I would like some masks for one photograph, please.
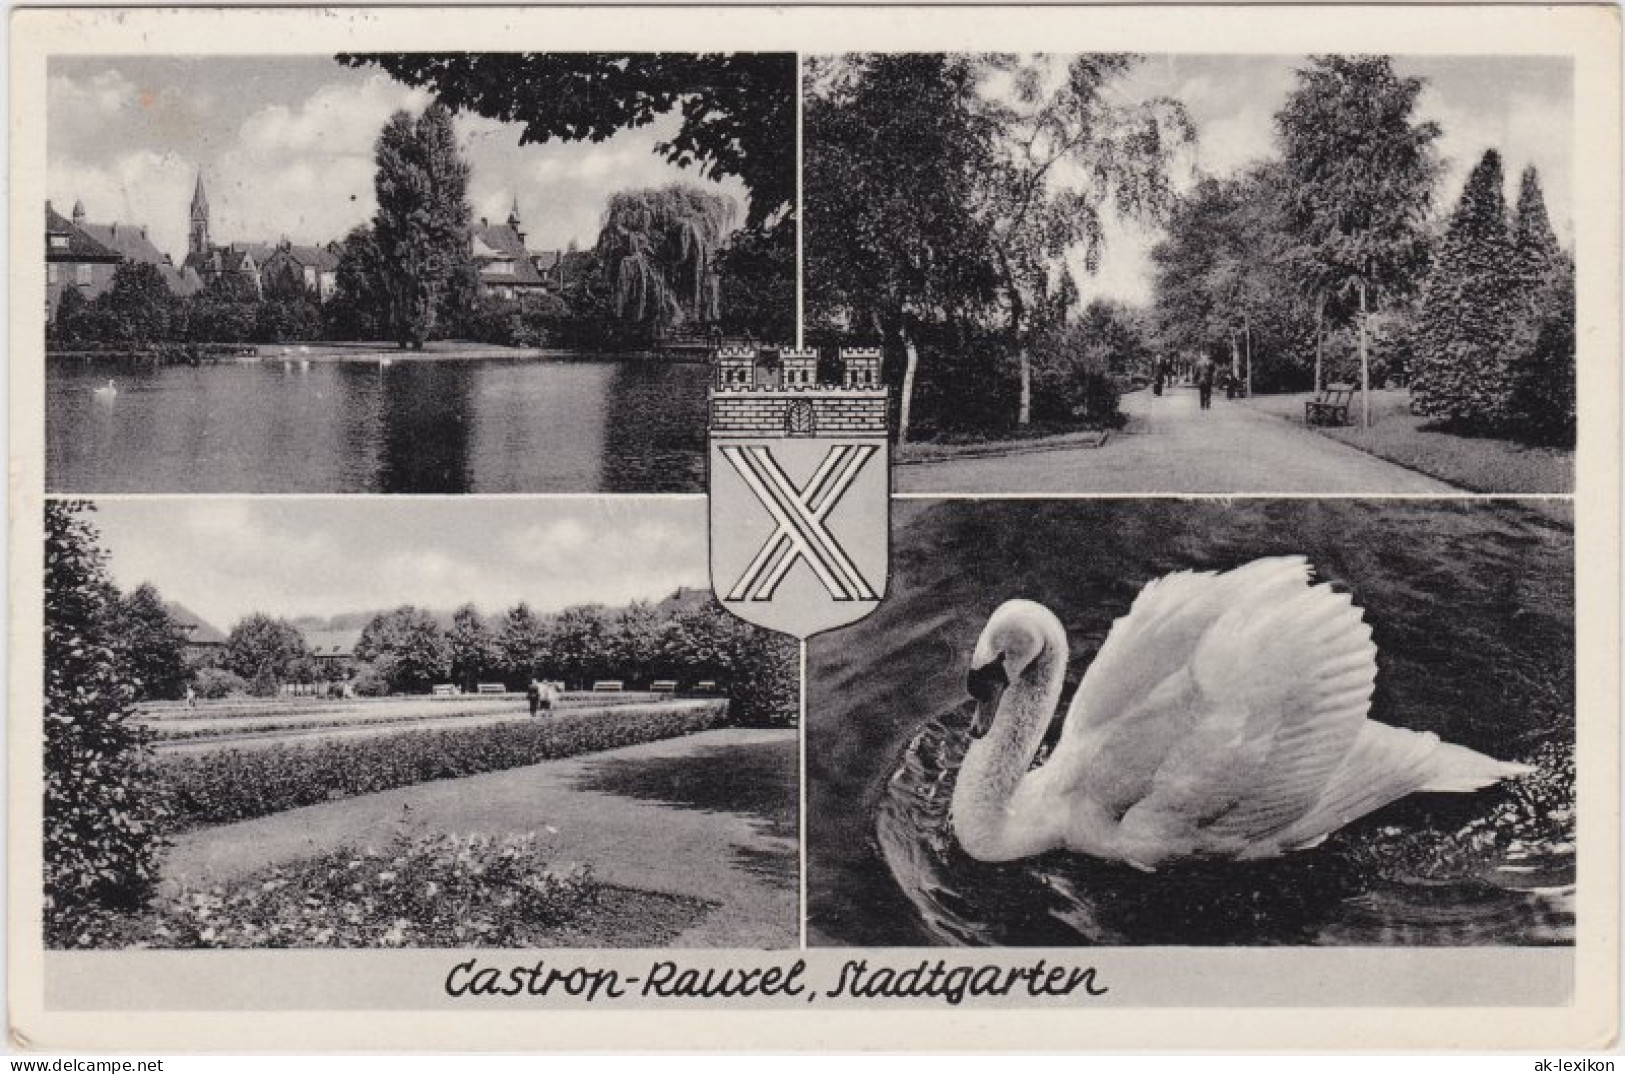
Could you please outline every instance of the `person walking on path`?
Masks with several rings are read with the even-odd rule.
[[[528,684],[526,692],[529,712],[529,716],[533,718],[537,716],[540,707],[541,691],[538,681],[533,678]]]
[[[1216,365],[1209,356],[1204,354],[1197,363],[1195,368],[1196,380],[1199,390],[1200,408],[1204,410],[1210,409],[1216,369]]]

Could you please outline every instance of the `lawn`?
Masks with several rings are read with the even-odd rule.
[[[1506,493],[1569,494],[1573,489],[1573,452],[1565,449],[1529,446],[1511,440],[1461,435],[1436,428],[1433,419],[1411,413],[1409,392],[1403,389],[1372,392],[1370,429],[1358,427],[1360,411],[1358,394],[1350,411],[1357,424],[1345,427],[1316,426],[1315,431],[1358,449],[1473,492]],[[1312,392],[1255,396],[1245,404],[1303,426],[1305,401],[1314,398]]]

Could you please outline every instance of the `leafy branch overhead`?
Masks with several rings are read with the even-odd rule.
[[[522,53],[340,54],[340,62],[356,67],[375,65],[405,84],[427,90],[446,107],[522,126],[521,142],[604,141],[622,130],[644,127],[674,110],[681,116],[678,132],[655,148],[672,164],[695,167],[706,178],[737,177],[751,193],[746,227],[764,227],[787,216],[794,202],[796,174],[796,59],[791,53],[688,54]]]

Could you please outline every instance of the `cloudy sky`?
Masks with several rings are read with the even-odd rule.
[[[374,69],[350,69],[327,57],[239,57],[223,58],[53,57],[48,77],[48,196],[64,215],[81,198],[91,222],[145,223],[156,244],[179,262],[186,253],[188,210],[197,171],[202,168],[211,207],[211,237],[215,242],[291,240],[311,244],[338,239],[373,213],[373,145],[381,128],[395,109],[421,110],[428,98]],[[687,180],[730,194],[745,208],[745,189],[735,180],[706,184],[694,170],[668,166],[651,148],[676,129],[671,115],[600,143],[551,143],[520,147],[518,126],[459,116],[457,134],[472,167],[471,200],[475,218],[505,219],[516,195],[530,247],[557,250],[573,240],[585,248],[594,244],[607,196],[617,190]]]
[[[1436,212],[1446,213],[1454,206],[1468,173],[1486,149],[1497,148],[1502,154],[1509,200],[1515,198],[1518,178],[1526,164],[1538,167],[1554,225],[1563,243],[1572,242],[1573,124],[1572,67],[1567,58],[1523,57],[1399,57],[1394,62],[1399,75],[1424,78],[1426,86],[1418,102],[1418,119],[1435,121],[1443,130],[1437,145],[1446,167],[1438,192]],[[1182,173],[1187,183],[1193,167],[1214,175],[1227,175],[1273,153],[1273,118],[1295,86],[1294,71],[1306,61],[1298,56],[1198,56],[1150,55],[1116,90],[1125,101],[1168,95],[1184,102],[1198,130],[1198,147]],[[1140,303],[1150,298],[1149,251],[1156,235],[1118,223],[1110,228],[1101,273],[1092,280],[1083,279],[1081,265],[1076,269],[1086,298],[1103,295]]]
[[[446,611],[471,600],[486,614],[500,613],[523,599],[540,612],[593,601],[609,604],[666,597],[680,586],[709,586],[704,499],[621,497],[597,499],[434,499],[402,498],[117,500],[101,501],[93,516],[115,582],[126,591],[146,581],[224,631],[250,611],[288,617],[385,609],[408,603]]]
[[[329,58],[53,58],[48,88],[48,192],[63,212],[82,197],[92,221],[146,223],[159,246],[178,258],[184,255],[189,201],[197,168],[205,171],[215,240],[328,242],[372,215],[372,145],[392,110],[421,108],[426,100],[375,70],[343,68]],[[1399,71],[1428,80],[1418,110],[1444,128],[1439,147],[1448,167],[1440,191],[1441,212],[1453,205],[1467,172],[1486,147],[1502,150],[1510,187],[1526,163],[1540,168],[1554,223],[1565,242],[1572,237],[1572,76],[1568,60],[1533,57],[1399,57]],[[519,147],[517,128],[485,120],[459,117],[458,133],[473,166],[472,199],[476,217],[504,218],[515,195],[533,249],[593,244],[606,195],[616,189],[698,179],[694,172],[668,167],[650,148],[674,128],[672,117],[603,142]],[[1165,94],[1186,102],[1201,140],[1188,165],[1224,175],[1271,152],[1274,114],[1290,92],[1301,56],[1151,56],[1116,90],[1125,101]],[[1083,283],[1085,293],[1142,301],[1149,297],[1148,253],[1155,234],[1113,223],[1100,275]],[[744,204],[743,188],[732,180],[718,187]]]

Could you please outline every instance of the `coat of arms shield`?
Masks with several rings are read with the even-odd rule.
[[[748,622],[803,638],[859,620],[876,607],[885,593],[888,567],[890,492],[886,389],[881,382],[879,350],[843,348],[840,384],[819,383],[815,349],[724,347],[717,351],[710,401],[710,559],[713,588],[726,609]]]

